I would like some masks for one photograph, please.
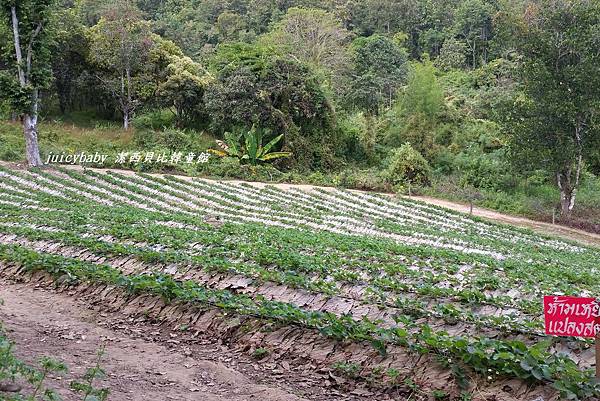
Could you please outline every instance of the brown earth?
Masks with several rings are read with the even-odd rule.
[[[51,356],[65,363],[71,372],[64,377],[52,376],[47,382],[49,387],[57,389],[66,401],[81,400],[67,389],[72,379],[79,380],[87,369],[94,366],[97,351],[105,345],[105,353],[100,364],[107,373],[106,378],[98,382],[97,387],[110,387],[110,400],[121,401],[170,400],[237,401],[255,400],[274,401],[299,401],[309,399],[341,399],[325,394],[325,390],[314,386],[314,380],[306,380],[301,372],[285,377],[280,372],[273,374],[272,370],[247,356],[233,352],[217,342],[199,341],[195,344],[180,346],[175,332],[165,338],[156,328],[134,324],[125,317],[93,310],[85,302],[58,292],[2,281],[0,285],[0,297],[5,302],[0,308],[0,318],[8,335],[15,343],[16,357],[34,365],[41,356]]]
[[[375,378],[375,389],[365,381],[348,379],[331,370],[334,361],[352,360],[362,365],[368,360],[379,360],[383,367],[389,364],[368,343],[334,342],[301,327],[271,326],[268,322],[230,314],[214,308],[198,307],[192,304],[168,304],[154,295],[133,295],[118,287],[83,282],[76,285],[61,285],[45,272],[23,273],[19,265],[5,265],[0,268],[1,275],[10,279],[0,279],[0,297],[7,301],[0,309],[0,321],[5,321],[9,337],[16,342],[17,357],[31,364],[44,355],[55,357],[69,365],[73,374],[64,378],[51,377],[48,385],[60,391],[66,401],[81,400],[68,392],[68,382],[81,377],[86,369],[93,366],[97,350],[105,346],[105,354],[101,363],[108,374],[108,378],[96,385],[111,388],[110,400],[268,400],[313,400],[317,401],[366,400],[434,400],[432,389],[444,388],[452,398],[459,397],[449,372],[441,370],[433,357],[415,355],[411,357],[398,347],[388,347],[389,359],[405,359],[398,372],[415,380],[416,388],[400,384],[380,387],[382,378]],[[473,401],[557,400],[556,391],[546,386],[533,387],[516,379],[488,383],[471,376]],[[269,355],[259,360],[250,357],[259,346],[269,350]]]

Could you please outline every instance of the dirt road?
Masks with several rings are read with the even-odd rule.
[[[66,363],[71,373],[63,377],[51,377],[48,381],[49,386],[57,389],[66,401],[81,400],[68,391],[69,381],[82,378],[86,370],[94,365],[97,351],[105,344],[105,353],[101,365],[107,372],[107,378],[99,382],[99,386],[111,388],[109,400],[122,401],[172,400],[233,401],[263,400],[268,401],[300,401],[306,399],[295,394],[307,394],[306,389],[302,389],[302,377],[296,382],[276,377],[250,358],[245,359],[215,343],[203,342],[186,347],[178,346],[177,336],[160,340],[161,335],[152,332],[152,327],[140,327],[130,323],[124,317],[119,319],[88,308],[85,304],[66,295],[47,290],[36,289],[24,284],[17,284],[0,281],[0,298],[4,300],[4,305],[0,306],[0,318],[9,336],[16,343],[15,354],[24,361],[34,364],[42,356],[51,356]],[[324,399],[317,394],[309,394],[310,399]]]
[[[552,224],[515,216],[504,214],[488,209],[477,207],[473,207],[473,215],[497,222],[508,224],[520,227],[528,228],[541,234],[556,236],[584,243],[590,245],[600,247],[600,235],[565,226]],[[469,205],[461,204],[440,199],[421,196],[414,196],[409,199],[411,199],[465,213],[469,213]]]

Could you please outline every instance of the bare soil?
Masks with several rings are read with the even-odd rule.
[[[235,401],[257,400],[272,401],[290,401],[332,399],[341,398],[328,396],[326,389],[321,389],[301,372],[294,372],[287,377],[280,372],[275,374],[272,366],[263,366],[249,356],[231,351],[217,342],[199,341],[192,345],[177,340],[177,334],[165,335],[150,326],[141,326],[113,313],[106,314],[92,308],[84,302],[64,294],[23,284],[0,281],[0,297],[5,302],[0,308],[0,318],[8,335],[15,343],[16,357],[35,365],[41,356],[51,356],[66,363],[70,371],[65,377],[51,376],[47,382],[49,387],[57,389],[66,401],[73,401],[81,399],[68,390],[70,382],[81,378],[87,369],[94,366],[98,349],[106,348],[101,364],[107,373],[106,378],[98,382],[97,386],[110,388],[110,400],[121,401],[172,400]]]

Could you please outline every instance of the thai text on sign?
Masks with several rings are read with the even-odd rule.
[[[595,337],[600,333],[600,305],[595,298],[576,297],[566,296],[544,296],[545,331],[547,335],[560,336]]]

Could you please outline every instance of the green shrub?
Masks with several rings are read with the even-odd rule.
[[[266,357],[270,354],[270,351],[266,348],[260,347],[253,351],[252,356],[255,359],[260,360],[265,358]]]
[[[371,163],[379,158],[383,145],[380,144],[383,142],[382,133],[382,122],[374,116],[360,112],[347,116],[339,121],[338,126],[341,133],[342,146],[344,147],[344,155],[350,159],[360,162],[367,162]]]
[[[461,174],[464,184],[471,185],[476,188],[480,189],[495,190],[505,189],[511,186],[512,175],[508,164],[505,158],[502,150],[490,153],[483,153],[477,150],[465,152],[458,155],[455,160],[457,169]]]
[[[388,182],[395,187],[402,186],[408,184],[426,186],[430,184],[431,178],[431,169],[429,164],[421,154],[412,147],[409,143],[405,143],[400,148],[393,150],[389,160],[389,164],[386,171],[386,177]]]
[[[348,169],[344,170],[337,175],[336,182],[336,186],[355,189],[371,191],[390,191],[391,187],[386,178],[386,172],[376,168],[364,170]]]
[[[167,128],[159,133],[159,145],[161,145],[172,151],[181,151],[185,150],[190,149],[192,144],[192,140],[190,134],[185,131],[173,128]]]
[[[236,179],[252,181],[278,182],[283,180],[284,174],[273,166],[268,164],[255,166],[242,164],[238,159],[230,157],[219,158],[215,157],[211,157],[208,163],[198,165],[198,173],[211,177]]]
[[[191,149],[192,141],[191,134],[183,130],[172,128],[166,128],[160,131],[148,130],[137,130],[134,134],[134,143],[141,149],[148,149],[156,147],[166,148],[171,151],[183,151]]]
[[[174,126],[175,116],[170,110],[159,110],[137,115],[133,120],[133,126],[138,129],[145,130],[159,130],[168,127]]]

